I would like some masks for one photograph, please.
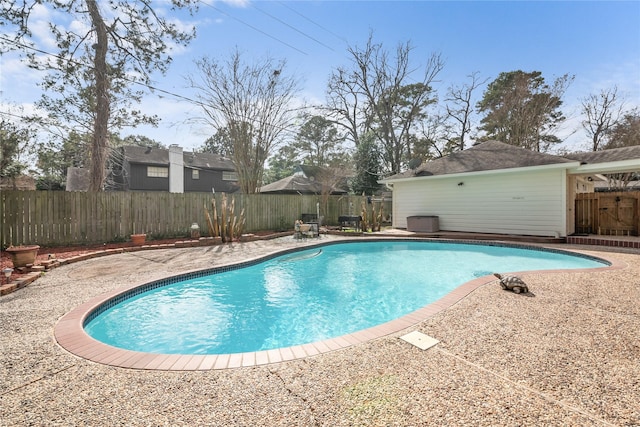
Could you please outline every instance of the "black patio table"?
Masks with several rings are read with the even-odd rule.
[[[344,216],[339,216],[338,221],[340,224],[341,230],[348,227],[351,228],[355,228],[356,231],[360,231],[361,223],[362,219],[361,216],[343,215]]]

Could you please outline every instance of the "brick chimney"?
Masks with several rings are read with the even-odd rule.
[[[169,148],[169,192],[174,193],[184,193],[184,169],[183,148],[173,143]]]

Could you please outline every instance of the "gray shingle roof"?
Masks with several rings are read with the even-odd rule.
[[[260,188],[260,193],[284,193],[295,194],[299,193],[306,194],[318,194],[322,193],[323,187],[320,182],[310,179],[302,175],[296,174],[284,178],[275,182],[266,185]],[[334,188],[332,190],[332,194],[345,194],[347,191],[335,188]]]
[[[590,164],[628,160],[636,158],[640,158],[640,145],[625,147],[592,152],[583,152],[571,153],[564,156],[566,158]]]
[[[530,167],[564,163],[572,163],[576,161],[553,155],[536,152],[500,142],[496,141],[488,141],[462,151],[456,152],[444,157],[430,161],[419,166],[414,170],[409,170],[385,179],[389,180],[422,176],[443,175],[525,167]]]
[[[236,169],[233,161],[217,154],[184,152],[184,163],[185,167],[190,167],[206,169],[211,169],[233,171]]]
[[[136,146],[124,146],[122,149],[126,159],[131,163],[145,164],[150,165],[169,165],[169,149],[152,148]],[[216,154],[187,152],[183,152],[184,166],[194,168],[220,170],[235,171],[235,166],[231,160]]]
[[[304,176],[300,175],[292,175],[259,188],[261,193],[271,193],[275,192],[280,193],[321,193],[321,186],[318,182],[312,181]]]

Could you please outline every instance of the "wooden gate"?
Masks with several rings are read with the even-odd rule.
[[[576,195],[575,208],[575,216],[576,232],[582,234],[616,235],[623,236],[638,236],[640,229],[639,213],[640,197],[640,192],[617,192],[613,193],[581,193]]]

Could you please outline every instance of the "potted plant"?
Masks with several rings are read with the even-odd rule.
[[[137,233],[139,234],[132,234],[131,237],[132,243],[135,245],[142,245],[145,243],[146,239],[146,234],[142,233]]]
[[[11,257],[14,268],[25,267],[30,264],[34,264],[36,259],[38,250],[39,250],[40,246],[36,245],[20,245],[18,246],[10,246],[5,250]]]

